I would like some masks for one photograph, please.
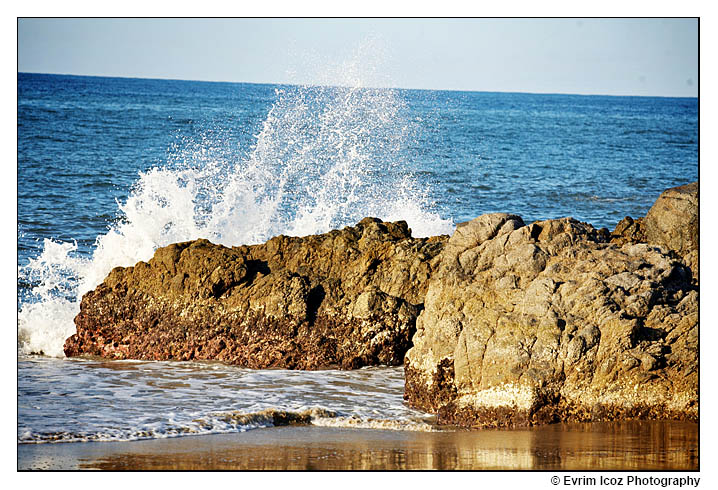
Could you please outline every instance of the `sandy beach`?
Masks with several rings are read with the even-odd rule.
[[[505,430],[421,432],[314,427],[310,426],[261,429],[234,434],[195,436],[127,442],[97,442],[18,445],[18,470],[102,469],[107,470],[416,470],[420,469],[461,470],[698,470],[698,424],[683,422],[623,422],[619,423],[559,424],[531,429]]]

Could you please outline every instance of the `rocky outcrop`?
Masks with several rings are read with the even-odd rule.
[[[355,226],[308,237],[278,236],[261,245],[228,248],[203,240],[174,244],[157,250],[153,258],[132,267],[114,269],[100,286],[83,297],[76,323],[77,333],[65,341],[66,356],[91,355],[114,359],[191,360],[211,359],[253,368],[317,369],[332,366],[351,368],[380,364],[400,365],[410,344],[437,256],[448,237],[413,238],[405,222],[387,223],[368,217]]]
[[[663,192],[647,214],[644,221],[646,242],[663,245],[683,256],[698,250],[698,182],[672,188]]]
[[[541,221],[526,225],[518,215],[489,214],[458,225],[453,237],[413,238],[405,222],[387,223],[368,217],[353,227],[309,237],[278,236],[261,245],[228,248],[199,239],[158,249],[152,259],[129,268],[115,268],[99,287],[85,295],[76,322],[78,332],[65,342],[67,356],[90,355],[116,359],[194,360],[209,359],[255,368],[317,369],[327,367],[356,368],[369,365],[405,365],[405,398],[411,406],[438,414],[438,423],[477,427],[521,426],[554,422],[642,418],[697,419],[698,404],[698,185],[694,184],[666,190],[644,218],[622,220],[612,234],[570,218]]]
[[[628,243],[646,243],[646,236],[644,218],[640,218],[634,219],[629,216],[627,216],[618,223],[612,235],[611,242],[621,245]]]
[[[697,245],[697,223],[689,217],[697,215],[697,199],[683,188],[668,190],[639,224],[632,220],[623,224],[621,239],[570,218],[524,224],[520,216],[492,213],[460,225],[439,256],[439,266],[431,278],[415,336],[405,362],[405,397],[411,406],[437,413],[439,423],[478,427],[522,426],[561,421],[581,421],[636,418],[696,419],[698,406],[698,285],[691,281],[690,257]],[[683,222],[695,225],[677,232]]]
[[[617,226],[613,233],[613,243],[637,243],[642,242],[660,245],[672,250],[681,257],[691,270],[694,278],[697,282],[698,273],[699,220],[698,215],[698,182],[668,189],[662,193],[644,218],[634,220],[630,217],[624,218]]]

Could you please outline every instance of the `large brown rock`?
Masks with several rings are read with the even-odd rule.
[[[478,427],[528,425],[561,421],[582,421],[627,418],[664,418],[697,419],[698,293],[690,281],[690,273],[678,256],[664,247],[640,243],[611,244],[609,234],[569,218],[525,224],[517,215],[489,214],[459,226],[439,257],[439,269],[432,275],[412,347],[407,354],[405,399],[415,407],[438,414],[439,423]]]
[[[228,248],[203,240],[174,244],[157,250],[153,258],[132,267],[114,269],[100,286],[84,296],[76,319],[77,333],[65,341],[66,356],[91,355],[115,359],[194,360],[211,359],[253,368],[273,367],[311,369],[335,366],[350,368],[379,364],[400,365],[410,344],[436,258],[448,237],[412,238],[406,222],[386,223],[368,217],[355,226],[320,235],[304,237],[278,236],[261,245]]]
[[[697,282],[698,272],[699,225],[698,213],[699,191],[698,181],[688,184],[668,189],[660,195],[645,217],[634,220],[629,216],[620,221],[613,233],[613,242],[618,244],[629,243],[647,243],[660,245],[672,250],[681,257],[686,265],[691,269],[694,278]]]
[[[644,221],[646,242],[663,245],[683,256],[698,249],[698,182],[668,189],[661,194],[647,214]]]

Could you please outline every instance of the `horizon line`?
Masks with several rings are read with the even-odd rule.
[[[98,78],[115,78],[133,80],[148,80],[169,81],[190,82],[236,84],[275,85],[306,87],[351,87],[348,85],[333,85],[310,83],[264,82],[188,79],[168,77],[119,76],[111,75],[95,75],[68,73],[57,73],[33,71],[17,71],[17,74],[43,75]],[[520,94],[531,95],[564,95],[594,97],[633,97],[656,98],[668,98],[699,99],[699,94],[692,96],[670,95],[638,95],[620,94],[586,93],[548,92],[524,91],[477,90],[461,89],[414,88],[400,87],[367,87],[360,88],[380,90],[378,89],[417,91],[456,92],[479,93]]]

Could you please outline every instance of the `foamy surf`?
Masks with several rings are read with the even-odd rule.
[[[330,417],[337,416],[333,412],[318,408],[296,411],[290,411],[270,408],[255,412],[246,413],[238,411],[214,413],[188,421],[181,422],[173,418],[169,419],[166,424],[157,424],[153,427],[147,427],[139,429],[129,427],[122,429],[107,429],[95,432],[87,431],[58,431],[36,432],[27,430],[19,434],[18,442],[25,443],[91,442],[129,441],[151,439],[158,439],[191,435],[222,434],[244,432],[249,430],[290,425],[311,425],[313,417]]]
[[[63,360],[46,357],[27,357],[18,364],[24,375],[18,379],[19,402],[18,443],[34,443],[124,441],[177,437],[187,435],[238,433],[251,430],[292,425],[414,431],[434,431],[433,416],[409,408],[403,404],[403,368],[378,367],[347,371],[250,370],[216,363],[176,362]]]
[[[324,427],[343,428],[355,428],[385,430],[395,430],[421,432],[433,432],[438,430],[435,424],[426,421],[421,419],[403,420],[370,418],[366,419],[355,416],[338,416],[331,418],[319,418],[311,420],[312,425]]]
[[[240,433],[252,430],[288,426],[307,426],[312,425],[320,427],[408,431],[419,432],[433,432],[438,430],[434,424],[420,420],[364,419],[355,415],[342,415],[320,408],[299,411],[290,411],[278,409],[267,409],[252,413],[235,412],[211,415],[196,420],[186,426],[160,427],[137,430],[130,429],[120,430],[106,430],[98,432],[75,432],[67,431],[45,432],[34,432],[27,430],[18,435],[18,443],[29,444],[85,442],[114,442],[172,438],[180,436]]]
[[[321,407],[314,407],[295,411],[271,408],[252,413],[233,412],[214,414],[209,418],[200,421],[208,427],[214,427],[217,421],[235,425],[243,430],[255,428],[277,427],[291,425],[312,425],[324,427],[345,428],[357,428],[391,430],[404,430],[428,432],[436,430],[435,425],[428,420],[434,418],[429,416],[419,417],[419,416],[401,419],[384,419],[337,412]]]
[[[20,278],[34,285],[21,301],[18,317],[18,352],[22,355],[37,353],[62,358],[64,340],[75,331],[73,323],[82,295],[97,286],[115,266],[131,266],[141,260],[149,260],[157,248],[177,242],[201,238],[229,246],[259,243],[279,234],[303,236],[355,224],[368,215],[389,221],[406,220],[416,237],[452,233],[454,223],[439,216],[432,201],[430,184],[416,179],[412,173],[409,148],[419,129],[405,114],[405,103],[397,90],[365,88],[355,69],[349,86],[294,86],[276,89],[275,99],[248,154],[226,150],[233,145],[212,138],[223,138],[222,132],[207,132],[197,141],[186,141],[168,159],[168,164],[141,172],[129,196],[118,205],[118,220],[96,239],[91,257],[80,256],[75,245],[46,239],[41,255],[18,269]]]

